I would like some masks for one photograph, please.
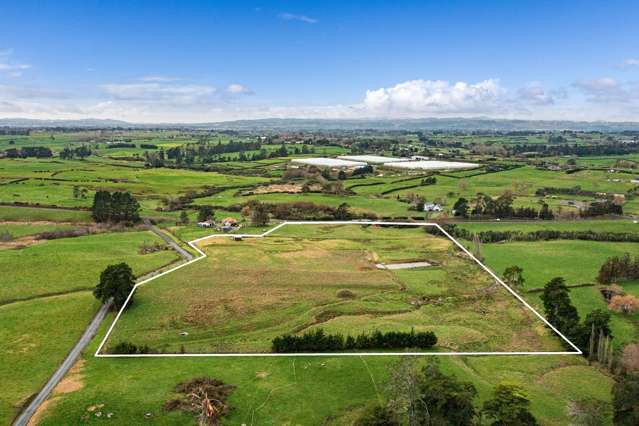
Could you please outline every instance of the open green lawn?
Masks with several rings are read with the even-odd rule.
[[[612,243],[585,241],[549,241],[545,242],[521,242],[497,244],[483,244],[482,252],[486,259],[486,263],[500,275],[507,266],[517,265],[523,268],[527,289],[541,288],[551,279],[558,276],[564,277],[568,284],[594,283],[601,264],[609,257],[626,253],[639,254],[639,244],[629,243]],[[612,326],[616,345],[639,340],[639,314],[627,315],[613,313]],[[571,297],[582,318],[595,308],[607,309],[606,304],[597,286],[571,289]],[[527,300],[541,309],[540,293],[522,294]]]
[[[134,297],[134,303],[120,319],[109,341],[109,347],[122,341],[150,346],[163,352],[269,352],[271,339],[281,334],[296,333],[319,327],[331,333],[354,334],[376,330],[434,331],[439,338],[438,351],[514,351],[561,350],[561,343],[548,332],[539,320],[501,286],[493,286],[493,280],[474,263],[454,250],[450,241],[428,235],[421,229],[397,229],[351,225],[337,226],[287,226],[263,239],[248,239],[238,242],[225,237],[204,241],[207,258],[139,288]],[[389,271],[376,268],[375,263],[396,263],[428,260],[434,267]],[[354,298],[342,298],[337,294],[341,289],[354,292]]]
[[[83,223],[92,221],[90,212],[77,210],[54,209],[26,207],[0,206],[0,220],[5,221],[20,222],[41,221],[64,222]]]
[[[137,275],[142,275],[178,259],[178,255],[172,250],[165,250],[141,256],[138,251],[144,243],[161,242],[160,238],[148,231],[135,231],[92,235],[74,238],[66,238],[47,241],[20,249],[0,250],[0,268],[3,272],[0,290],[0,303],[55,293],[61,293],[93,288],[97,282],[101,272],[107,265],[124,261],[128,263]]]

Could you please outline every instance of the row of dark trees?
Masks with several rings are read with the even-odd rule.
[[[582,189],[578,184],[577,186],[567,188],[565,187],[546,187],[538,188],[535,193],[537,196],[558,195],[571,195],[593,197],[597,195],[595,191],[587,191]]]
[[[613,201],[608,200],[604,201],[599,201],[590,203],[588,207],[580,211],[580,215],[583,217],[590,217],[608,215],[623,215],[623,210],[622,205],[614,203]]]
[[[428,349],[433,347],[437,342],[437,336],[432,332],[416,332],[412,330],[408,332],[400,332],[396,331],[384,332],[377,330],[370,334],[363,333],[354,337],[350,335],[345,337],[340,334],[326,334],[322,328],[313,331],[309,331],[300,336],[292,335],[277,336],[272,342],[272,351],[278,353],[319,352],[325,352],[351,350],[378,349],[398,349],[411,348]]]
[[[509,194],[503,194],[495,199],[488,195],[479,193],[477,199],[471,204],[467,199],[462,197],[457,200],[453,207],[455,216],[466,218],[472,216],[480,217],[503,218],[516,218],[535,219],[550,220],[554,219],[554,214],[545,202],[539,210],[532,207],[522,207],[514,208],[512,204],[514,200],[513,196]]]
[[[610,320],[611,316],[609,312],[600,309],[596,309],[590,312],[586,317],[583,322],[580,322],[580,317],[570,298],[570,289],[566,286],[564,278],[556,277],[547,283],[541,296],[547,320],[576,345],[580,348],[586,357],[590,356],[591,341],[595,341],[599,340],[601,336],[612,338],[610,326]]]
[[[608,258],[602,265],[599,271],[597,278],[598,282],[605,285],[621,281],[639,279],[639,255],[633,258],[628,252],[622,256],[616,256]]]
[[[64,160],[76,158],[83,159],[90,156],[93,153],[90,147],[86,145],[82,145],[75,148],[66,147],[59,153],[59,157]]]
[[[639,242],[639,235],[630,233],[598,232],[590,230],[586,231],[541,230],[527,232],[511,230],[505,231],[494,231],[492,230],[475,233],[467,229],[461,228],[454,224],[442,224],[443,229],[451,235],[456,238],[472,241],[478,238],[481,243],[492,243],[508,241],[518,241],[531,242],[535,241],[566,240],[600,241],[605,242]],[[442,234],[437,227],[426,227],[426,232],[436,235]]]
[[[515,155],[527,153],[534,153],[544,156],[577,156],[581,157],[586,156],[622,155],[635,153],[639,151],[639,143],[620,143],[615,142],[595,145],[571,144],[554,145],[540,144],[521,144],[505,146],[509,155]]]
[[[50,148],[46,147],[38,146],[33,147],[9,148],[3,152],[5,158],[26,158],[30,157],[41,158],[49,158],[53,157],[53,153]]]
[[[97,191],[94,196],[92,208],[92,217],[97,222],[133,223],[140,222],[140,217],[139,213],[140,207],[138,202],[130,192],[119,192]]]

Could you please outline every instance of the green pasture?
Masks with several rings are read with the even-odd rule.
[[[19,249],[0,250],[0,268],[3,272],[2,286],[0,288],[0,303],[55,293],[62,293],[93,288],[99,279],[99,275],[107,265],[120,262],[126,262],[133,268],[135,275],[142,275],[178,259],[178,255],[173,250],[165,250],[141,256],[138,251],[144,243],[162,242],[160,238],[149,231],[135,231],[92,235],[74,238],[66,238],[47,241]]]

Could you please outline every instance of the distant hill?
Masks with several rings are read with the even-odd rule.
[[[115,128],[166,129],[174,128],[185,129],[252,131],[294,131],[298,130],[319,131],[340,130],[344,131],[367,130],[401,130],[414,131],[418,130],[507,131],[530,130],[565,130],[614,132],[625,131],[639,131],[639,122],[590,122],[558,120],[554,121],[497,119],[485,118],[444,118],[398,119],[271,119],[243,120],[203,123],[163,123],[153,124],[132,123],[118,120],[102,119],[56,120],[44,120],[17,118],[0,119],[0,127],[43,128],[59,127],[74,128]]]

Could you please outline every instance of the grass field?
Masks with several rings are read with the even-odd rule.
[[[206,376],[218,378],[237,387],[230,399],[233,410],[223,424],[271,425],[294,424],[323,424],[333,426],[351,424],[365,406],[385,398],[388,373],[398,361],[398,357],[314,357],[299,359],[223,358],[213,361],[206,359],[103,359],[86,355],[78,373],[71,378],[81,386],[75,391],[55,394],[39,424],[46,426],[73,421],[88,424],[103,424],[106,413],[113,413],[108,424],[125,425],[150,423],[169,425],[194,423],[193,417],[179,412],[167,412],[162,409],[163,403],[172,397],[172,389],[177,383],[196,377]],[[493,387],[505,380],[520,385],[532,401],[531,409],[542,425],[567,425],[566,406],[569,401],[588,397],[609,402],[612,379],[592,368],[580,356],[545,356],[541,357],[445,357],[440,359],[442,369],[474,384],[479,391],[478,406],[491,395]],[[99,339],[95,339],[87,354],[95,350]],[[102,418],[96,416],[95,411],[100,411]]]
[[[489,296],[483,294],[493,281],[443,239],[427,235],[423,230],[351,226],[335,227],[286,227],[264,240],[208,241],[203,247],[209,257],[139,288],[135,301],[116,326],[108,347],[124,339],[166,352],[269,352],[272,337],[321,327],[332,333],[352,334],[374,330],[434,330],[440,341],[433,351],[508,350],[562,350],[567,348],[500,286]],[[96,189],[131,191],[141,204],[143,217],[152,217],[184,242],[212,233],[196,226],[197,205],[216,205],[216,218],[240,217],[239,209],[226,210],[254,199],[270,203],[306,201],[336,207],[346,202],[355,213],[372,212],[381,217],[425,217],[403,202],[411,193],[444,205],[445,213],[432,215],[444,219],[459,196],[473,200],[479,192],[495,196],[512,191],[516,206],[538,206],[545,201],[557,212],[578,212],[568,201],[587,202],[604,196],[536,196],[536,189],[547,186],[626,195],[623,220],[554,221],[458,223],[471,231],[504,230],[532,231],[549,229],[627,233],[639,233],[632,216],[639,214],[639,199],[632,193],[638,173],[628,164],[617,166],[618,159],[638,161],[638,154],[582,157],[492,158],[473,149],[479,145],[547,144],[547,135],[434,134],[427,138],[462,146],[426,146],[431,152],[483,163],[479,170],[442,173],[433,185],[420,185],[425,173],[398,172],[378,167],[366,177],[348,177],[343,183],[350,196],[325,193],[240,195],[256,186],[283,182],[301,185],[307,177],[287,181],[285,171],[296,147],[313,147],[313,156],[345,155],[386,140],[376,151],[392,156],[399,150],[418,154],[425,147],[418,133],[382,134],[374,132],[310,135],[287,134],[288,156],[241,162],[238,152],[227,153],[211,162],[192,164],[211,171],[145,167],[143,142],[166,149],[208,138],[211,142],[255,141],[255,134],[198,131],[31,131],[31,135],[0,135],[0,151],[34,145],[51,147],[53,159],[0,159],[0,229],[26,241],[38,232],[75,228],[93,223],[88,210]],[[73,372],[66,377],[39,419],[42,425],[110,423],[114,425],[195,423],[192,416],[161,409],[176,383],[208,374],[238,387],[229,400],[234,408],[224,424],[322,425],[350,425],[366,405],[385,399],[386,380],[398,357],[222,358],[109,359],[92,356],[113,318],[111,314]],[[172,250],[143,255],[137,251],[144,242],[161,242],[154,234],[136,229],[126,232],[35,242],[17,250],[9,244],[0,245],[0,424],[8,423],[54,371],[99,307],[90,292],[106,264],[127,261],[138,276],[179,259]],[[570,400],[593,398],[609,403],[613,377],[578,356],[542,356],[538,357],[441,357],[441,368],[478,387],[478,407],[503,380],[521,385],[530,399],[532,411],[542,425],[569,425],[565,407]],[[593,283],[600,265],[607,257],[624,253],[639,254],[639,244],[577,241],[483,244],[485,262],[499,274],[509,265],[523,266],[527,290],[538,289],[555,276],[564,276],[569,284]],[[612,326],[617,353],[624,343],[639,341],[639,316],[612,314]],[[596,286],[571,289],[571,297],[582,318],[594,308],[608,309]],[[432,261],[433,267],[392,271],[376,269],[375,262]],[[57,155],[63,148],[89,144],[95,153],[84,160],[61,160]],[[167,203],[186,195],[193,203],[184,207],[192,224],[178,226],[179,208],[168,212]],[[606,133],[565,134],[570,144],[602,142]],[[564,165],[570,158],[583,170],[575,173],[547,170],[543,162]],[[522,291],[523,298],[541,309],[540,293]],[[639,295],[639,281],[620,283],[628,293]],[[487,173],[497,163],[523,166],[512,170]],[[240,232],[259,233],[268,228],[250,226],[246,219]],[[138,146],[110,148],[106,143],[123,140]],[[280,141],[263,145],[267,153],[280,149]],[[339,290],[350,290],[354,298],[337,297]],[[86,190],[86,196],[74,197],[74,186]],[[626,173],[608,171],[622,167]]]
[[[550,241],[546,242],[521,242],[498,244],[483,244],[482,251],[487,263],[496,273],[502,273],[507,266],[518,265],[524,269],[525,285],[527,289],[543,287],[548,281],[557,276],[565,278],[568,284],[596,283],[596,276],[601,265],[608,257],[630,253],[636,256],[639,252],[639,245],[631,243],[610,243],[586,241]],[[611,325],[617,346],[639,340],[639,314],[627,315],[612,313]],[[591,311],[598,308],[608,310],[597,286],[571,289],[571,297],[582,319]],[[524,295],[532,305],[541,306],[540,293]],[[637,285],[629,284],[629,288],[634,289]]]
[[[0,424],[7,424],[17,414],[18,410],[31,395],[38,391],[65,358],[69,350],[79,338],[95,313],[99,304],[90,291],[76,293],[24,301],[0,306],[0,375],[2,382],[0,389]]]
[[[501,286],[493,286],[493,280],[473,262],[455,251],[450,241],[428,235],[421,229],[396,229],[354,226],[288,226],[264,239],[249,239],[239,242],[228,239],[206,240],[205,247],[208,257],[197,263],[139,288],[134,297],[134,303],[120,319],[109,341],[112,346],[123,340],[150,346],[163,352],[264,352],[270,350],[270,341],[276,336],[287,333],[299,333],[320,326],[330,333],[357,334],[363,332],[399,330],[434,331],[439,338],[438,351],[510,351],[561,350],[561,343],[549,334],[541,322]],[[376,263],[391,263],[426,260],[434,267],[392,271],[375,268]],[[343,289],[352,292],[353,297],[343,298],[338,295]]]
[[[101,271],[109,264],[126,261],[138,276],[179,259],[175,252],[167,250],[144,255],[138,254],[138,250],[145,242],[150,243],[162,240],[148,231],[108,233],[74,238],[51,240],[20,249],[0,250],[0,268],[3,272],[3,284],[0,290],[0,303],[46,295],[93,288],[97,282]]]

